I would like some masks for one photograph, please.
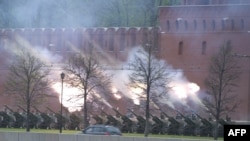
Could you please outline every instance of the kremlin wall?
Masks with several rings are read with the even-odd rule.
[[[182,5],[170,6],[163,6],[158,8],[159,19],[157,27],[111,27],[107,28],[103,27],[89,28],[50,28],[28,29],[0,29],[0,93],[2,94],[0,100],[0,110],[4,110],[6,104],[13,109],[18,110],[15,99],[5,95],[2,84],[6,78],[9,55],[6,50],[11,50],[9,43],[14,42],[21,38],[31,46],[37,48],[43,48],[55,55],[66,56],[72,52],[76,47],[80,52],[85,52],[93,46],[97,48],[97,52],[100,59],[105,58],[107,66],[115,66],[117,62],[125,62],[127,59],[131,50],[135,47],[148,43],[149,37],[153,37],[152,45],[156,47],[155,54],[158,58],[164,60],[175,69],[181,70],[188,81],[195,83],[201,88],[197,94],[200,99],[205,95],[206,89],[204,85],[204,81],[208,73],[209,62],[212,55],[217,52],[220,46],[227,41],[231,41],[234,52],[243,57],[238,57],[242,71],[238,84],[240,85],[235,91],[238,95],[239,100],[241,100],[241,104],[235,113],[229,116],[234,120],[250,120],[250,15],[250,3],[246,0],[220,0],[209,0],[209,2],[205,2],[201,0],[183,0]],[[47,112],[46,107],[50,107],[54,111],[59,111],[60,104],[57,92],[52,92],[53,97],[47,100],[44,104],[36,107]],[[110,105],[121,108],[122,113],[126,113],[126,106],[130,105],[125,98],[115,101],[109,101]],[[58,73],[58,80],[60,83],[60,76]]]
[[[237,3],[230,3],[230,1],[217,1],[211,1],[211,4],[203,5],[194,5],[190,4],[179,6],[159,7],[159,20],[160,28],[159,39],[160,49],[159,53],[161,58],[164,58],[167,62],[175,67],[183,70],[185,75],[190,81],[199,84],[201,93],[205,92],[204,81],[206,77],[208,67],[211,55],[218,51],[218,48],[226,41],[231,41],[234,52],[244,57],[238,57],[242,71],[239,81],[239,86],[236,92],[239,96],[237,97],[241,100],[241,104],[234,118],[244,120],[250,120],[250,88],[250,48],[249,44],[250,34],[250,18],[248,14],[249,12],[249,2],[245,1],[237,1]]]

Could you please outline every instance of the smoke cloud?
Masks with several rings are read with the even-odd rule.
[[[202,105],[199,96],[200,87],[195,83],[189,81],[184,75],[182,70],[178,69],[173,69],[172,66],[167,63],[163,60],[158,60],[159,62],[164,61],[167,66],[169,72],[172,77],[171,78],[172,81],[169,84],[170,89],[167,94],[163,95],[161,95],[161,97],[156,98],[158,102],[164,105],[165,104],[172,108],[172,109],[176,109],[176,105],[182,105],[188,108],[191,108],[190,102],[198,105]],[[129,89],[127,85],[129,82],[128,78],[131,71],[129,68],[128,63],[132,61],[133,61],[135,53],[142,47],[134,47],[134,48],[130,50],[127,62],[119,62],[121,63],[115,67],[121,69],[115,69],[110,71],[114,76],[112,80],[114,86],[123,96],[133,100],[135,105],[145,104],[140,102],[144,101],[143,100],[143,98],[140,98],[139,95],[143,95],[142,90],[138,89]]]
[[[128,88],[127,84],[129,83],[128,77],[131,72],[129,68],[128,63],[134,59],[135,54],[140,47],[135,47],[130,50],[128,58],[126,62],[122,62],[117,60],[118,59],[113,58],[108,54],[103,53],[104,58],[108,58],[110,61],[102,61],[106,63],[108,62],[113,65],[105,64],[106,68],[109,73],[113,75],[112,79],[113,91],[114,92],[113,96],[117,99],[124,97],[132,100],[135,105],[140,105],[143,99],[138,96],[142,94],[142,90],[138,89],[132,89]],[[188,105],[190,101],[195,102],[193,103],[201,104],[199,97],[198,99],[199,87],[197,84],[190,82],[186,79],[181,70],[172,69],[171,65],[165,63],[168,65],[169,71],[173,77],[171,82],[168,86],[172,88],[169,93],[158,98],[157,101],[163,104],[166,104],[174,109],[176,104],[180,104],[189,107]],[[28,51],[38,58],[50,67],[52,71],[51,77],[56,83],[52,87],[58,94],[60,99],[61,86],[60,77],[61,70],[63,71],[60,65],[63,57],[59,53],[57,54],[50,51],[45,47],[37,46],[33,46],[27,41],[20,37],[16,37],[16,42],[8,42],[3,49],[10,54],[17,54],[17,51],[20,47]],[[70,111],[79,110],[79,105],[83,104],[82,99],[78,100],[82,102],[68,101],[68,99],[72,99],[72,94],[80,93],[78,90],[64,86],[64,92],[65,98],[64,106],[69,107]],[[109,107],[116,106],[109,104],[105,98],[102,103],[106,104]],[[80,51],[74,46],[70,46],[73,51]],[[106,96],[96,95],[98,97],[104,98]],[[101,48],[96,48],[100,51]],[[164,60],[158,60],[159,62]]]

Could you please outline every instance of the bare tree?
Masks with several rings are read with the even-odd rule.
[[[159,96],[166,95],[169,88],[168,85],[171,79],[171,75],[168,71],[169,69],[164,61],[160,61],[153,56],[154,47],[150,44],[146,44],[143,48],[139,49],[135,55],[131,63],[130,61],[129,67],[132,71],[132,72],[129,76],[129,81],[130,79],[129,85],[130,87],[139,88],[143,90],[143,94],[146,99],[146,110],[145,108],[146,120],[144,134],[145,137],[147,137],[149,133],[149,117],[150,113],[149,108],[150,98],[153,96]]]
[[[47,96],[48,96],[46,92],[50,87],[50,83],[47,77],[49,74],[49,70],[46,70],[45,65],[45,64],[35,57],[29,52],[25,50],[20,50],[20,52],[14,56],[14,60],[12,64],[9,69],[9,74],[7,78],[7,80],[5,84],[5,91],[7,94],[16,96],[20,102],[23,102],[20,104],[26,104],[26,131],[29,132],[30,130],[30,108],[32,105],[34,106],[40,102]]]
[[[211,60],[208,77],[206,78],[205,83],[207,90],[208,97],[204,98],[203,102],[208,111],[215,119],[214,135],[214,139],[217,140],[218,136],[218,131],[219,121],[224,114],[224,116],[231,112],[234,112],[238,106],[239,105],[239,101],[237,99],[237,95],[234,90],[234,88],[238,86],[236,81],[240,75],[239,66],[236,59],[235,58],[232,54],[232,49],[230,41],[226,41],[221,47],[218,53],[213,56]]]
[[[66,73],[67,77],[66,81],[73,87],[75,87],[82,91],[82,93],[77,95],[77,99],[73,98],[73,99],[78,100],[84,100],[84,104],[83,106],[84,114],[83,125],[86,129],[89,123],[88,120],[88,116],[87,101],[89,96],[94,95],[99,95],[106,96],[104,95],[108,93],[109,93],[110,76],[104,71],[98,61],[96,55],[95,57],[94,53],[90,52],[89,54],[79,54],[70,56],[67,66],[65,68]],[[101,98],[105,99],[105,97]]]

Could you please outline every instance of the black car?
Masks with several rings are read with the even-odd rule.
[[[98,135],[112,135],[121,136],[122,134],[119,128],[109,125],[90,125],[89,127],[85,128],[82,132],[83,134]]]

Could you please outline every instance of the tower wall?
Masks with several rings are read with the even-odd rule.
[[[204,81],[208,74],[208,69],[211,57],[214,53],[218,52],[220,47],[227,41],[231,41],[233,52],[243,55],[250,55],[250,48],[249,44],[250,34],[250,17],[246,14],[250,12],[250,4],[222,4],[218,5],[191,5],[181,6],[159,7],[159,20],[161,31],[159,35],[160,50],[159,52],[160,56],[177,69],[178,68],[182,70],[189,81],[199,84],[201,88],[201,93],[205,93]],[[236,91],[236,93],[241,101],[241,105],[237,110],[237,114],[232,115],[234,119],[240,119],[245,120],[250,119],[250,92],[248,88],[250,83],[250,59],[245,57],[239,59],[238,57],[242,72],[239,82],[239,86]]]

